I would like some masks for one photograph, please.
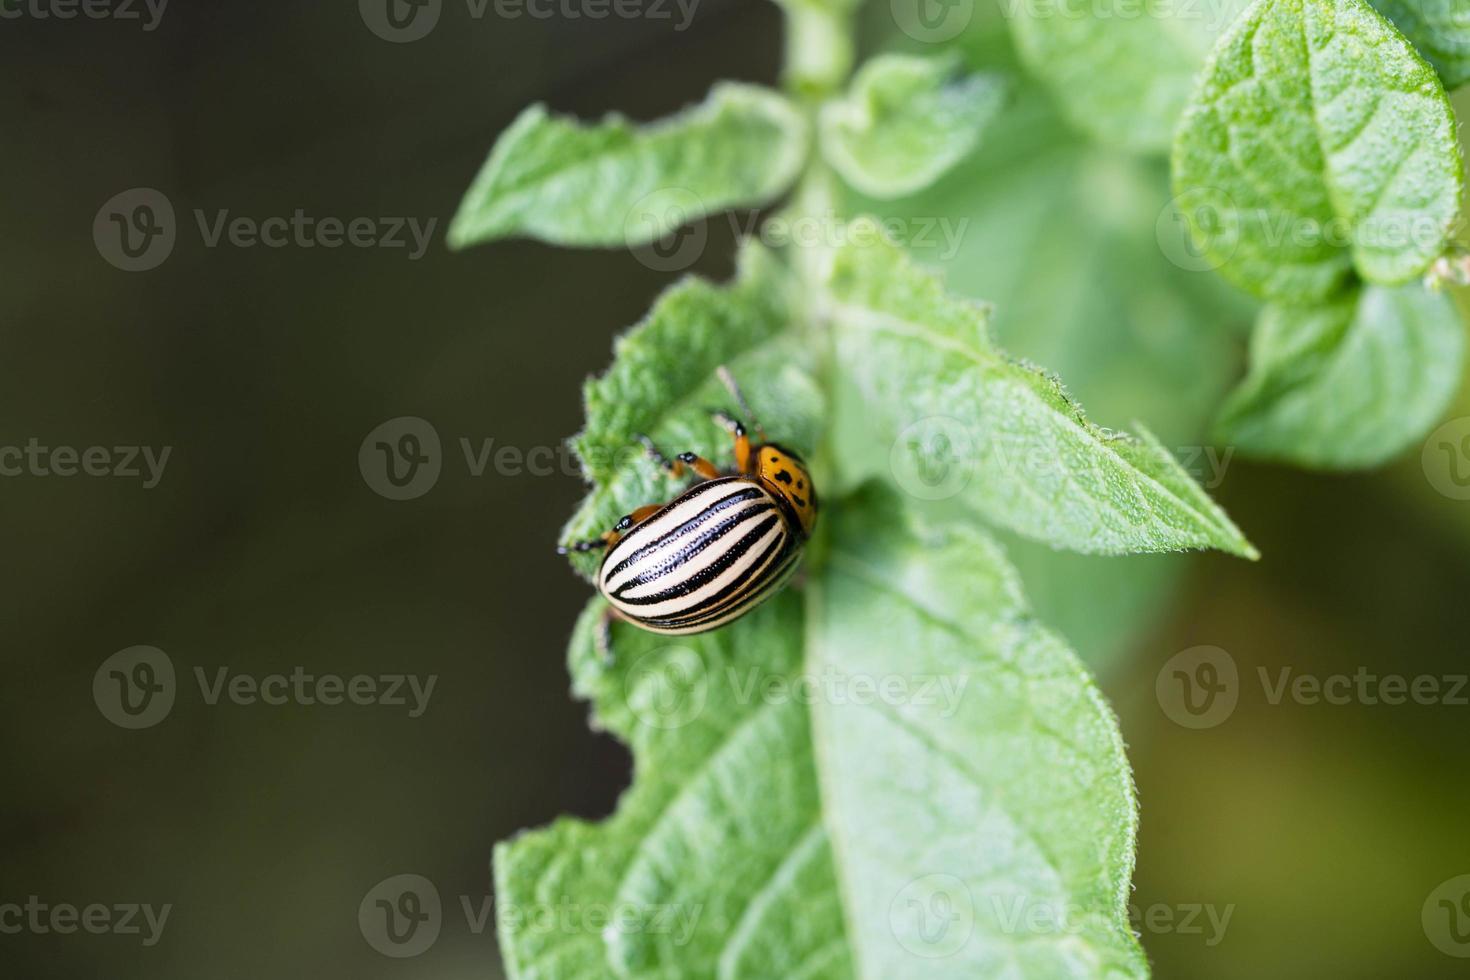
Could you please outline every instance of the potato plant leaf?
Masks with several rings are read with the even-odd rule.
[[[1217,424],[1217,438],[1250,454],[1314,467],[1347,468],[1378,465],[1424,436],[1455,394],[1463,365],[1463,327],[1452,300],[1416,283],[1394,288],[1371,286],[1352,290],[1324,304],[1305,308],[1272,303],[1262,313],[1252,340],[1250,375],[1225,403]]]
[[[892,205],[872,203],[882,216],[941,215],[962,233],[949,246],[942,234],[905,242],[911,254],[940,266],[951,291],[995,302],[994,333],[1002,347],[1059,374],[1093,419],[1103,423],[1146,421],[1205,489],[1213,489],[1229,473],[1230,449],[1203,445],[1204,433],[1237,375],[1233,346],[1253,320],[1256,302],[1215,275],[1183,275],[1171,259],[1183,253],[1182,228],[1165,218],[1163,252],[1157,216],[1168,198],[1166,163],[1104,148],[1068,129],[1032,81],[1022,78],[974,157],[921,194]],[[1067,638],[1095,673],[1106,674],[1156,624],[1184,579],[1185,556],[1094,557],[1056,549],[1008,535],[1003,543],[1040,618]]]
[[[926,58],[903,55],[876,56],[857,73],[847,97],[824,105],[820,118],[821,145],[826,158],[850,185],[871,196],[886,199],[912,194],[930,184],[975,149],[984,128],[1003,103],[1004,84],[997,76],[971,75],[955,78],[957,62],[950,58]]]
[[[784,96],[757,86],[727,82],[716,85],[704,102],[666,120],[640,127],[615,114],[589,125],[552,115],[541,104],[526,109],[501,136],[465,197],[449,229],[448,241],[457,248],[510,236],[527,236],[558,244],[585,246],[636,246],[656,240],[682,224],[729,207],[765,203],[788,189],[804,161],[808,140],[806,120]]]
[[[840,375],[857,390],[848,414],[866,418],[877,444],[895,447],[893,463],[910,466],[922,479],[963,481],[958,497],[990,522],[1058,547],[1093,553],[1157,552],[1211,547],[1250,557],[1256,553],[1240,532],[1159,443],[1144,431],[1140,438],[1104,431],[1087,420],[1056,379],[999,351],[988,334],[988,308],[948,295],[936,275],[914,264],[869,221],[863,219],[835,255],[829,287]],[[911,481],[905,488],[922,495],[924,490]]]
[[[1263,297],[1301,304],[1323,299],[1350,283],[1354,271],[1369,282],[1394,286],[1415,277],[1443,252],[1462,197],[1462,167],[1453,114],[1438,77],[1397,30],[1362,0],[1258,0],[1220,40],[1176,136],[1173,158],[1175,181],[1184,214],[1203,252],[1233,282]]]
[[[1374,6],[1398,28],[1439,72],[1447,88],[1456,88],[1470,81],[1470,5],[1461,0],[1373,0]]]
[[[890,496],[870,491],[833,503],[821,560],[801,594],[791,589],[731,628],[695,637],[661,637],[629,628],[615,628],[616,663],[605,668],[592,647],[598,603],[591,604],[574,634],[570,657],[577,690],[592,701],[598,721],[633,747],[637,776],[612,818],[597,825],[566,819],[498,847],[495,861],[501,943],[510,976],[519,980],[600,980],[607,977],[805,978],[1030,976],[1054,978],[1143,977],[1148,970],[1125,916],[1136,819],[1132,784],[1115,721],[1073,654],[1028,614],[1015,575],[996,546],[976,530],[911,528]]]
[[[1183,5],[1165,0],[1145,0],[1141,3],[1077,3],[1072,0],[1004,0],[1002,7],[1006,10],[1019,51],[1032,74],[1051,86],[1072,123],[1103,143],[1136,151],[1162,151],[1169,146],[1172,131],[1190,95],[1197,74],[1217,37],[1245,6],[1248,0],[1201,0]]]

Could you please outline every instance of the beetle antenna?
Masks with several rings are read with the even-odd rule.
[[[751,409],[741,389],[726,365],[720,365],[716,372],[721,381],[734,398],[744,416],[763,444],[767,440],[762,426]]]

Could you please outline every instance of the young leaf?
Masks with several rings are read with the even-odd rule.
[[[857,74],[847,97],[824,105],[820,119],[821,146],[827,159],[849,184],[868,195],[882,199],[904,196],[926,187],[971,152],[980,140],[981,132],[1002,104],[1005,84],[996,76],[972,75],[954,79],[958,60],[944,57],[926,58],[904,55],[886,55],[873,58]]]
[[[1381,463],[1423,436],[1443,412],[1458,387],[1462,369],[1463,327],[1451,299],[1415,283],[1398,288],[1370,287],[1351,291],[1315,308],[1272,304],[1263,311],[1252,341],[1251,373],[1225,404],[1217,425],[1218,438],[1250,454],[1310,466],[1338,468],[1364,467]]]
[[[1443,250],[1460,205],[1463,176],[1453,114],[1438,78],[1397,31],[1362,0],[1258,0],[1222,38],[1177,134],[1173,158],[1176,189],[1187,205],[1182,209],[1201,248],[1229,279],[1261,296],[1301,304],[1323,299],[1347,283],[1354,269],[1369,282],[1393,286],[1420,274]]]
[[[663,637],[617,626],[615,664],[605,669],[592,647],[596,602],[578,624],[570,655],[578,692],[592,699],[598,722],[632,745],[637,776],[614,816],[597,826],[566,819],[498,847],[495,861],[501,945],[514,980],[601,980],[606,977],[840,978],[936,976],[1143,977],[1148,970],[1125,917],[1136,820],[1131,780],[1115,721],[1072,654],[1027,614],[1015,576],[994,544],[973,531],[918,532],[887,502],[862,494],[831,508],[829,561],[813,570],[805,601],[791,589],[728,629],[693,637]]]
[[[453,219],[448,236],[455,249],[516,234],[561,244],[588,246],[640,245],[656,240],[685,222],[734,206],[759,204],[775,197],[790,187],[805,157],[808,139],[805,119],[782,95],[753,85],[722,83],[715,86],[705,102],[660,122],[638,128],[617,114],[589,126],[551,115],[541,104],[526,109],[500,137]]]
[[[1072,123],[1101,142],[1136,151],[1160,151],[1168,148],[1172,131],[1188,99],[1197,73],[1218,36],[1244,8],[1249,0],[1204,0],[1182,5],[1162,0],[1145,0],[1138,4],[1076,3],[1065,0],[1003,0],[1018,48],[1031,73],[1051,86]]]
[[[1145,432],[1140,439],[1103,431],[1088,421],[1057,381],[1031,366],[1008,358],[994,346],[987,328],[988,309],[948,295],[937,277],[913,264],[869,219],[853,224],[848,243],[837,250],[831,273],[831,309],[840,376],[857,388],[852,404],[834,407],[834,415],[865,419],[876,442],[919,472],[959,473],[964,482],[960,498],[988,520],[1054,546],[1094,553],[1154,552],[1212,547],[1254,558],[1255,552],[1238,530],[1158,442]]]
[[[644,434],[653,440],[667,457],[689,450],[716,461],[729,461],[729,435],[710,420],[710,408],[737,409],[714,375],[720,365],[731,367],[764,424],[800,453],[815,447],[819,435],[822,396],[808,376],[811,352],[794,331],[785,271],[767,249],[749,243],[741,253],[739,275],[729,286],[716,286],[691,276],[665,291],[643,322],[616,342],[614,363],[604,376],[587,381],[584,392],[588,424],[573,443],[587,478],[596,485],[563,531],[563,542],[597,536],[638,506],[671,498],[681,488],[650,459],[637,439]],[[598,563],[597,554],[572,555],[577,570],[589,578]]]
[[[1231,450],[1203,445],[1203,435],[1237,376],[1233,346],[1254,318],[1255,302],[1215,275],[1180,275],[1181,231],[1168,217],[1156,220],[1168,197],[1166,164],[1102,148],[1067,128],[1034,83],[1017,80],[1005,111],[987,128],[983,146],[961,168],[901,205],[870,205],[883,216],[938,215],[951,233],[907,242],[911,254],[940,266],[951,291],[995,302],[994,334],[1004,349],[1055,371],[1096,421],[1144,420],[1208,491],[1227,473]],[[1157,623],[1185,578],[1184,555],[1149,555],[1122,557],[1081,555],[1007,535],[1002,541],[1040,618],[1066,638],[1095,673],[1107,673]]]
[[[1456,88],[1470,81],[1470,6],[1462,0],[1373,0],[1374,6],[1394,23],[1438,71],[1447,88]]]

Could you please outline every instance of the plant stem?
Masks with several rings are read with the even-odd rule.
[[[854,52],[852,17],[847,10],[834,10],[799,0],[785,0],[787,29],[784,77],[788,90],[804,99],[817,102],[837,92],[846,79],[852,67]]]

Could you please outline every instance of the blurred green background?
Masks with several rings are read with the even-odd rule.
[[[172,904],[162,941],[145,949],[138,936],[0,934],[0,974],[19,977],[498,977],[493,929],[477,929],[493,842],[562,814],[605,815],[631,776],[623,747],[588,730],[562,664],[566,638],[588,592],[550,547],[582,489],[575,477],[470,473],[459,444],[554,448],[580,425],[579,385],[668,280],[624,251],[578,252],[519,242],[448,254],[442,230],[495,135],[531,100],[586,117],[612,109],[651,119],[696,99],[719,77],[775,81],[782,38],[775,5],[702,0],[687,31],[672,20],[477,18],[452,1],[429,37],[394,45],[368,31],[355,4],[169,6],[155,31],[119,19],[0,20],[0,101],[6,126],[0,314],[0,445],[173,447],[160,485],[85,476],[0,478],[4,684],[0,686],[0,902]],[[1451,977],[1466,971],[1425,937],[1420,908],[1439,882],[1470,871],[1470,784],[1463,778],[1470,706],[1270,704],[1255,672],[1465,674],[1462,619],[1470,578],[1470,504],[1437,493],[1415,451],[1380,473],[1324,477],[1231,459],[1216,494],[1266,557],[1255,565],[1218,556],[1081,559],[1011,542],[1037,607],[1098,671],[1130,745],[1143,810],[1135,905],[1232,910],[1223,936],[1141,925],[1159,977]],[[1158,228],[1169,197],[1163,163],[1123,159],[1065,132],[1045,99],[1022,84],[1004,125],[941,186],[890,211],[967,220],[955,254],[919,254],[944,266],[956,290],[995,301],[1003,343],[1060,373],[1099,423],[1120,427],[1142,418],[1180,450],[1198,445],[1214,405],[1242,370],[1251,306],[1212,276],[1170,263]],[[438,219],[433,245],[417,262],[404,250],[205,247],[193,209],[237,215]],[[430,707],[206,704],[192,672],[438,675]],[[446,909],[439,941],[412,960],[382,957],[358,932],[358,904],[378,881],[407,872],[433,880]],[[134,186],[161,190],[179,213],[178,246],[158,269],[127,274],[102,261],[90,231],[99,207]],[[158,726],[130,732],[110,723],[92,699],[93,674],[112,653],[141,643],[165,650],[179,674],[178,702]],[[428,419],[443,441],[443,473],[431,492],[408,502],[382,498],[359,475],[358,448],[370,430],[400,415]],[[1175,653],[1204,643],[1229,651],[1244,678],[1234,715],[1207,731],[1175,725],[1155,698],[1155,676]],[[962,44],[974,64],[1004,67],[1012,58],[985,11]],[[717,218],[695,271],[729,275],[731,224]],[[885,4],[873,5],[867,35],[891,33]]]

